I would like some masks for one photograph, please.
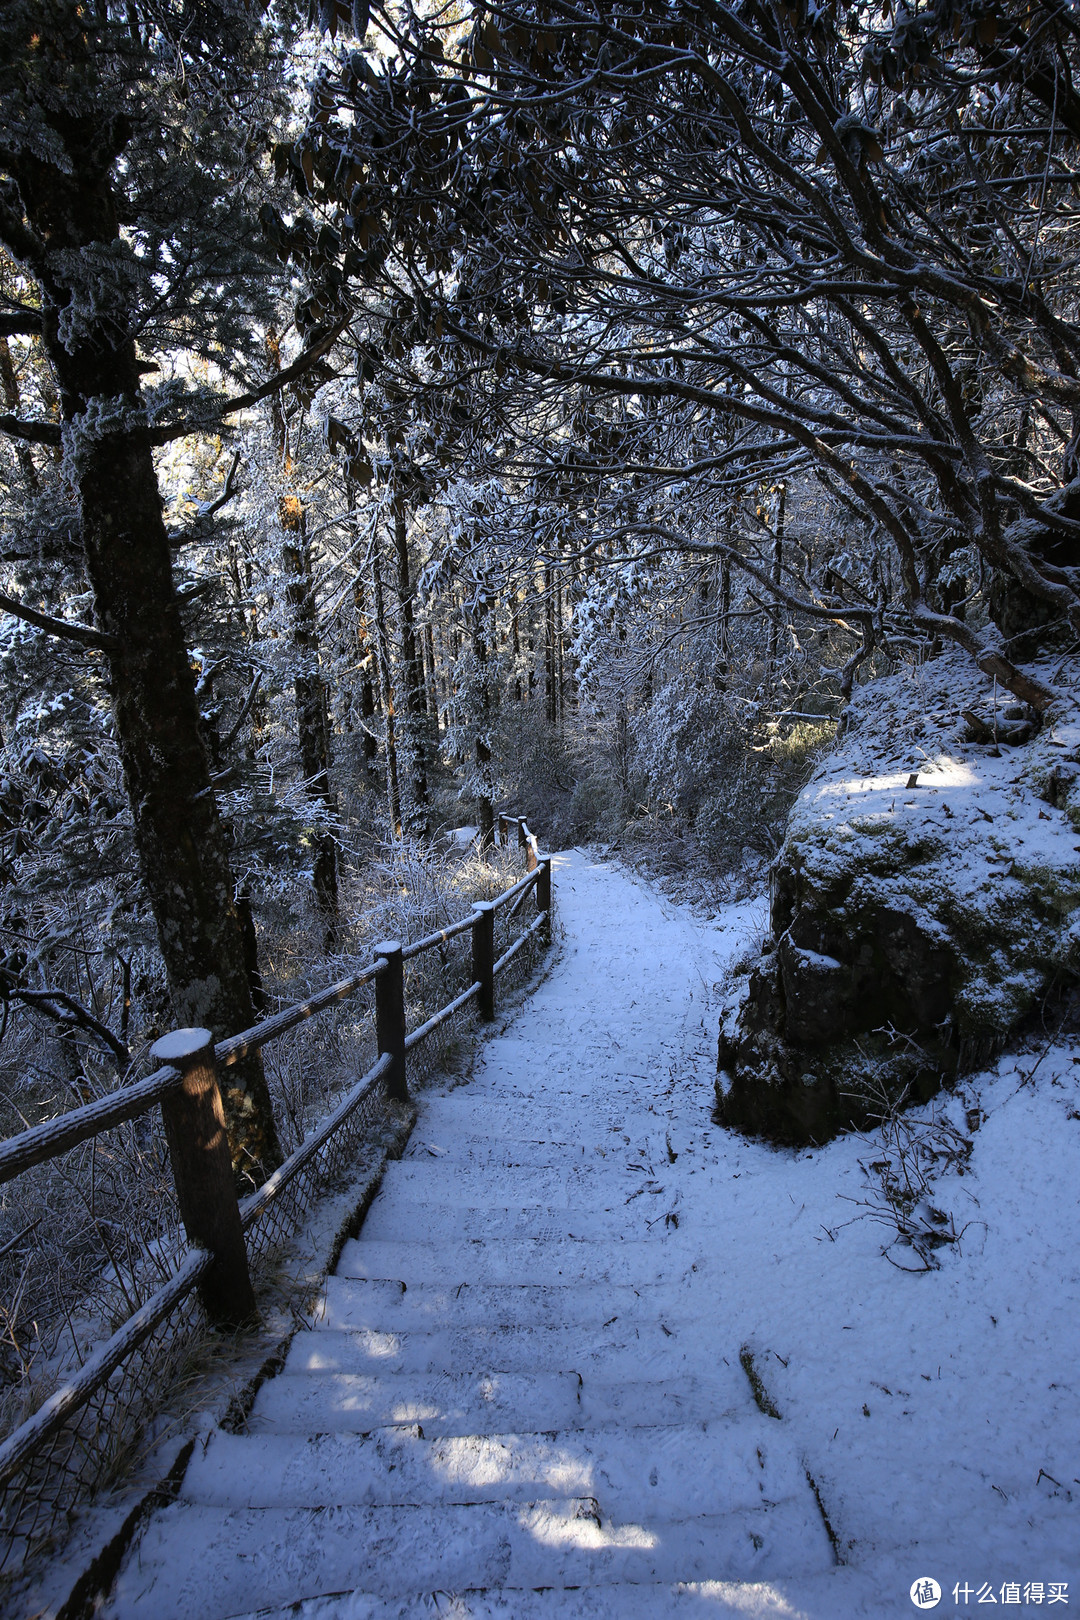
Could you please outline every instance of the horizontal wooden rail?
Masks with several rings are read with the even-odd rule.
[[[542,928],[546,926],[549,920],[546,911],[539,915],[498,960],[494,964],[493,973],[496,975],[504,969],[524,945]]]
[[[90,1356],[76,1374],[0,1447],[0,1486],[4,1485],[47,1439],[62,1426],[201,1281],[214,1263],[214,1256],[206,1249],[190,1249],[184,1256],[176,1273],[102,1345]],[[389,1068],[390,1059],[384,1055],[362,1078],[339,1105],[258,1190],[240,1203],[240,1217],[245,1230],[272,1203],[376,1086]]]
[[[245,1230],[281,1194],[298,1173],[336,1132],[341,1125],[367,1097],[391,1068],[392,1060],[389,1054],[383,1054],[336,1108],[257,1190],[240,1203],[241,1222]]]
[[[327,1007],[345,999],[365,984],[373,980],[388,969],[386,961],[380,958],[360,972],[327,988],[306,1000],[270,1016],[254,1026],[217,1044],[214,1051],[220,1068],[231,1065]]]
[[[186,1254],[176,1274],[138,1310],[102,1345],[89,1356],[79,1371],[0,1446],[0,1485],[5,1484],[75,1412],[79,1410],[137,1348],[166,1318],[212,1267],[214,1258],[207,1250],[193,1250]]]
[[[31,1464],[39,1454],[196,1287],[211,1320],[231,1328],[248,1319],[243,1300],[253,1299],[243,1238],[234,1255],[220,1235],[222,1208],[245,1234],[381,1084],[387,1096],[407,1100],[404,1057],[468,1004],[475,1000],[482,1020],[494,1017],[494,980],[533,936],[551,923],[551,861],[542,857],[524,818],[499,817],[500,836],[506,844],[508,823],[517,825],[519,845],[526,850],[528,873],[492,901],[476,904],[469,916],[404,947],[392,940],[377,946],[375,960],[362,970],[216,1044],[205,1030],[176,1031],[157,1044],[163,1065],[142,1080],[0,1143],[0,1184],[106,1130],[136,1118],[158,1103],[163,1106],[181,1212],[191,1247],[180,1256],[177,1273],[90,1356],[78,1372],[0,1446],[0,1489]],[[260,1188],[238,1204],[227,1161],[210,1175],[210,1158],[221,1155],[224,1124],[217,1070],[231,1065],[372,981],[376,983],[376,1031],[380,1057],[330,1114]],[[403,963],[468,932],[472,934],[472,984],[410,1034],[406,1032]],[[509,904],[508,921],[534,888],[539,915],[499,959],[493,961],[493,924],[496,911]]]
[[[473,925],[473,916],[471,915],[456,923],[403,947],[402,954],[403,960],[408,961],[425,952],[470,930]]]
[[[522,896],[537,882],[537,871],[532,871],[501,893],[492,903],[496,910],[517,897]]]
[[[86,1140],[142,1114],[178,1089],[181,1082],[181,1069],[166,1065],[140,1081],[16,1135],[0,1144],[0,1185],[35,1165],[57,1156]]]
[[[478,982],[474,982],[455,999],[437,1012],[422,1025],[406,1037],[405,1044],[406,1051],[412,1050],[445,1021],[467,1004],[471,999],[479,994],[481,987]]]
[[[58,1156],[84,1141],[141,1115],[179,1089],[183,1071],[174,1065],[164,1065],[140,1081],[12,1137],[0,1144],[0,1185],[41,1162]],[[301,1003],[296,1004],[215,1045],[215,1056],[219,1067],[228,1066],[332,1004],[342,1000],[387,969],[385,960],[378,960],[362,972],[336,984]],[[471,918],[464,921],[464,929],[471,925]]]

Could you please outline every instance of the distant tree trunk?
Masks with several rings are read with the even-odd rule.
[[[545,692],[546,714],[549,724],[554,728],[558,721],[558,697],[555,640],[556,636],[554,590],[554,571],[550,565],[544,565],[544,616]]]
[[[401,798],[399,784],[393,680],[386,629],[385,606],[381,567],[380,548],[377,541],[373,549],[372,564],[375,605],[375,626],[381,702],[385,721],[385,759],[388,807],[393,836],[400,837],[402,832]]]
[[[353,584],[353,596],[356,652],[360,663],[360,717],[362,729],[362,750],[366,778],[370,781],[377,772],[378,745],[374,727],[377,710],[376,691],[376,653],[371,641],[365,588],[362,577],[358,575]]]
[[[521,703],[524,695],[521,677],[521,641],[519,619],[521,600],[521,592],[515,588],[511,594],[511,612],[510,631],[513,666],[512,688],[515,702]]]
[[[113,307],[96,319],[85,313],[61,336],[61,323],[78,291],[62,280],[64,260],[89,250],[109,252],[122,235],[105,167],[77,166],[69,173],[29,156],[17,181],[30,221],[51,247],[36,268],[42,299],[43,343],[59,385],[61,413],[70,435],[69,470],[78,493],[82,537],[98,626],[116,645],[108,654],[109,688],[144,888],[154,916],[175,1016],[181,1024],[208,1027],[218,1039],[254,1023],[247,955],[196,703],[194,681],[172,575],[171,557],[144,404],[136,343]],[[280,1150],[262,1064],[257,1055],[224,1071],[225,1108],[234,1167],[257,1182],[280,1162]]]
[[[554,606],[555,620],[556,690],[557,719],[562,723],[565,713],[565,697],[566,689],[564,660],[565,648],[564,625],[564,600],[562,576],[557,570],[555,578]]]
[[[419,829],[427,830],[427,815],[429,795],[427,761],[427,717],[423,673],[414,620],[414,608],[408,549],[407,505],[403,492],[396,490],[392,502],[393,534],[397,571],[397,593],[401,620],[402,680],[404,686],[411,796],[411,811]]]
[[[305,516],[299,500],[291,494],[280,501],[279,513],[284,535],[282,559],[286,577],[285,595],[290,608],[292,643],[300,665],[293,682],[301,763],[307,794],[331,817],[337,816],[337,803],[329,779],[330,749],[328,699],[319,667],[320,647]],[[316,904],[323,926],[323,947],[329,952],[336,947],[339,918],[339,901],[336,842],[331,832],[319,827],[313,833],[313,885]]]
[[[358,706],[364,783],[365,787],[374,786],[378,771],[378,744],[375,732],[377,669],[377,655],[372,643],[367,595],[362,573],[358,570],[353,579],[352,588],[353,617],[352,628],[353,645],[346,657],[356,662],[358,679],[350,693],[350,716],[354,715]],[[346,491],[351,533],[356,540],[356,486],[352,479],[346,479]]]
[[[279,501],[279,518],[283,534],[282,553],[286,600],[290,611],[290,635],[298,665],[294,680],[294,696],[301,767],[308,797],[330,817],[337,819],[337,802],[330,783],[331,745],[328,697],[320,669],[320,642],[310,553],[303,504],[293,489],[286,489]],[[314,898],[323,929],[323,948],[331,952],[336,946],[339,924],[337,846],[333,835],[323,826],[312,831]],[[281,474],[290,481],[293,464],[280,394],[271,397],[270,418]],[[267,353],[272,373],[280,370],[280,343],[274,331],[267,337]]]
[[[492,756],[486,737],[491,718],[491,698],[488,671],[488,644],[486,620],[490,606],[489,598],[482,598],[473,621],[473,649],[479,672],[479,705],[476,719],[475,756],[478,778],[483,785],[478,795],[478,806],[480,829],[480,847],[485,850],[494,846],[494,805],[490,790],[488,769]]]
[[[778,501],[772,548],[771,577],[773,585],[779,587],[782,575],[786,509],[786,484],[780,483],[778,491]],[[770,685],[775,679],[778,657],[782,615],[781,606],[777,603],[771,609],[769,619],[768,655],[766,679]]]
[[[718,651],[726,674],[730,658],[731,567],[730,560],[725,555],[720,564],[720,593],[718,627]]]
[[[439,700],[437,662],[432,627],[429,621],[423,628],[423,645],[425,652],[425,682],[429,716],[436,739],[440,738],[442,727]]]
[[[17,376],[6,336],[0,336],[0,388],[7,410],[18,417],[21,411],[21,399]],[[40,486],[30,447],[16,440],[14,444],[15,453],[24,479],[29,489],[36,494]]]

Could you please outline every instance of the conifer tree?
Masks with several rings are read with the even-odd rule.
[[[58,388],[58,421],[7,412],[0,427],[20,444],[58,447],[77,506],[82,559],[94,606],[94,626],[68,622],[56,602],[43,627],[102,653],[145,893],[153,913],[176,1019],[224,1034],[253,1022],[249,965],[199,716],[185,624],[172,573],[175,538],[165,531],[154,450],[185,435],[219,429],[238,409],[291,380],[322,350],[317,335],[300,361],[255,389],[255,320],[266,313],[275,272],[255,219],[259,201],[252,160],[262,141],[278,68],[260,7],[237,0],[181,0],[167,7],[104,0],[90,8],[73,0],[14,0],[0,16],[0,240],[34,291],[8,319],[37,336]],[[262,1068],[256,1059],[228,1070],[226,1106],[236,1167],[258,1179],[280,1156]],[[196,386],[188,380],[193,356],[215,369],[221,384]]]

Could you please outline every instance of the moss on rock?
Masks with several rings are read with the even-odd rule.
[[[773,873],[770,939],[721,1035],[717,1117],[721,1122],[780,1143],[823,1141],[847,1127],[866,1125],[903,1094],[922,1099],[999,1048],[1056,982],[1080,968],[1080,862],[1080,724],[1053,717],[1034,740],[1015,747],[971,744],[961,710],[993,714],[991,685],[953,654],[866,688],[852,706],[842,740],[798,798]]]

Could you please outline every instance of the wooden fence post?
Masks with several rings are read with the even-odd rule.
[[[386,958],[388,966],[375,980],[376,1033],[379,1055],[390,1054],[394,1060],[387,1077],[387,1092],[391,1098],[403,1102],[408,1100],[405,1053],[406,1026],[404,996],[404,972],[401,942],[387,941],[374,946],[374,956]]]
[[[183,1028],[167,1034],[150,1047],[153,1060],[181,1068],[181,1086],[162,1100],[162,1112],[181,1217],[190,1243],[213,1253],[214,1264],[198,1286],[209,1318],[216,1326],[234,1330],[255,1321],[256,1307],[235,1187],[211,1032],[204,1028]]]
[[[495,1018],[494,993],[494,925],[495,905],[489,901],[475,904],[472,931],[472,958],[473,980],[481,985],[478,1000],[479,1015],[482,1020],[490,1022]]]
[[[519,848],[527,849],[528,847],[525,829],[525,818],[520,816],[517,820],[518,842]]]
[[[505,848],[508,843],[508,835],[507,818],[505,813],[500,813],[498,817],[498,841],[500,845]]]
[[[538,912],[547,912],[550,926],[551,898],[551,857],[545,857],[540,861],[536,887],[536,899]]]

